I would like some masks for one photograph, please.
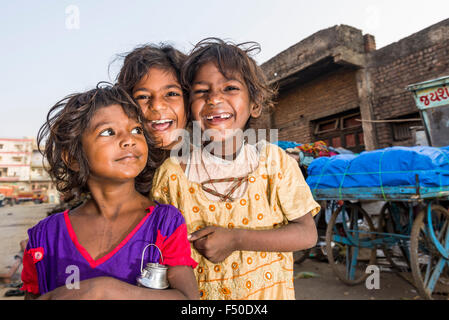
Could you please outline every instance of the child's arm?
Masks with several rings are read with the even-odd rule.
[[[58,288],[38,298],[42,300],[113,300],[160,300],[195,300],[199,299],[199,293],[197,287],[196,280],[191,266],[176,266],[168,268],[168,279],[170,284],[170,288],[165,290],[159,290],[140,287],[109,277],[100,277],[82,281],[81,280],[79,289],[69,289],[64,286]]]
[[[299,218],[288,222],[289,224],[279,228],[268,230],[229,229],[225,228],[212,226],[204,228],[191,234],[189,238],[198,252],[212,262],[217,263],[222,261],[228,257],[233,251],[256,251],[279,252],[288,252],[302,250],[312,247],[317,243],[317,231],[311,212]]]
[[[34,294],[29,292],[25,292],[24,299],[25,300],[34,300],[39,298],[39,295]]]
[[[108,279],[109,286],[113,290],[100,290],[100,295],[99,299],[104,299],[109,300],[120,299],[139,300],[143,299],[152,300],[199,300],[199,293],[195,277],[192,268],[189,266],[174,266],[168,268],[168,280],[170,284],[170,288],[165,290],[160,290],[137,287],[121,281],[111,278]]]

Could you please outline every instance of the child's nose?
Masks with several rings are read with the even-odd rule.
[[[155,111],[165,109],[167,108],[166,104],[164,100],[165,99],[158,98],[160,97],[155,97],[149,107],[149,108],[151,111]]]
[[[136,144],[134,137],[132,134],[127,134],[123,136],[120,142],[121,147],[124,148],[135,146]]]
[[[213,92],[211,91],[208,96],[206,102],[208,104],[214,106],[222,102],[222,100],[223,100],[220,92],[214,91]]]

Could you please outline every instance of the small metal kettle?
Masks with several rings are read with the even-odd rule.
[[[137,279],[137,285],[141,287],[145,287],[153,289],[165,289],[169,287],[167,276],[167,270],[168,268],[164,265],[157,263],[147,263],[144,269],[143,266],[143,261],[145,250],[150,246],[155,246],[159,251],[161,257],[161,261],[163,264],[163,258],[161,250],[154,244],[149,244],[143,249],[141,261],[141,275]]]

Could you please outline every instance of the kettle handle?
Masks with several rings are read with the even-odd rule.
[[[161,262],[163,263],[163,256],[161,251],[157,245],[153,244],[148,244],[143,250],[141,260],[141,272],[143,272],[143,260],[145,252],[146,249],[150,246],[155,246],[158,250],[160,254],[161,258]]]

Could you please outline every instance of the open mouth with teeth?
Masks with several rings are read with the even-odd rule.
[[[229,113],[222,113],[220,114],[214,114],[205,116],[205,118],[208,122],[213,123],[219,123],[228,120],[233,117],[233,115]]]
[[[173,125],[174,121],[175,120],[167,119],[161,119],[159,120],[152,120],[148,122],[150,128],[156,131],[163,131],[168,129]]]

